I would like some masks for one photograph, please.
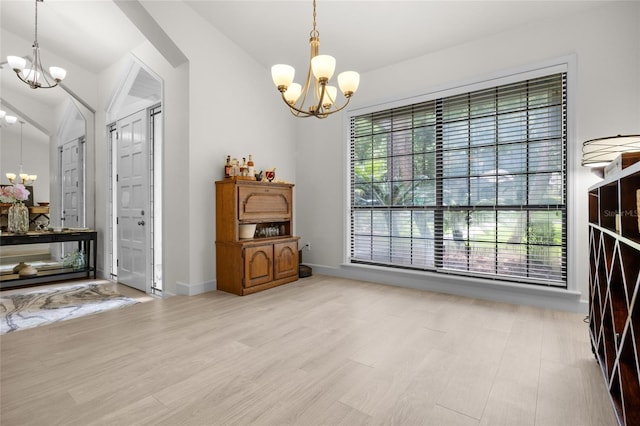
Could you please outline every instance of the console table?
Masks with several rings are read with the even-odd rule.
[[[0,247],[15,245],[72,242],[77,242],[79,251],[83,250],[86,256],[84,268],[79,270],[62,266],[58,268],[39,271],[37,275],[32,277],[21,278],[18,274],[4,274],[0,275],[0,288],[16,286],[58,280],[66,276],[77,276],[79,275],[96,278],[97,250],[96,251],[97,239],[97,232],[94,230],[65,230],[61,232],[29,232],[25,234],[18,234],[3,232],[0,235]]]

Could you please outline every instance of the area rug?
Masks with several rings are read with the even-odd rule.
[[[88,283],[77,285],[44,289],[30,292],[4,296],[0,296],[0,334],[4,334],[79,317],[135,304],[137,300],[121,295],[115,291],[112,284],[103,284]]]

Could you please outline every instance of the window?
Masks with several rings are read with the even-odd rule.
[[[563,287],[567,284],[566,207],[566,125],[567,119],[566,72],[509,84],[350,117],[350,262],[439,272]]]

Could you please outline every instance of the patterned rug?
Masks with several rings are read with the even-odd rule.
[[[136,304],[137,300],[121,295],[115,291],[112,284],[102,284],[89,283],[76,285],[54,288],[4,296],[0,296],[0,335],[52,323],[71,319],[108,310]]]

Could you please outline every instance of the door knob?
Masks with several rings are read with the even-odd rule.
[[[138,225],[144,226],[145,225],[145,221],[143,220],[139,221],[138,220]]]

